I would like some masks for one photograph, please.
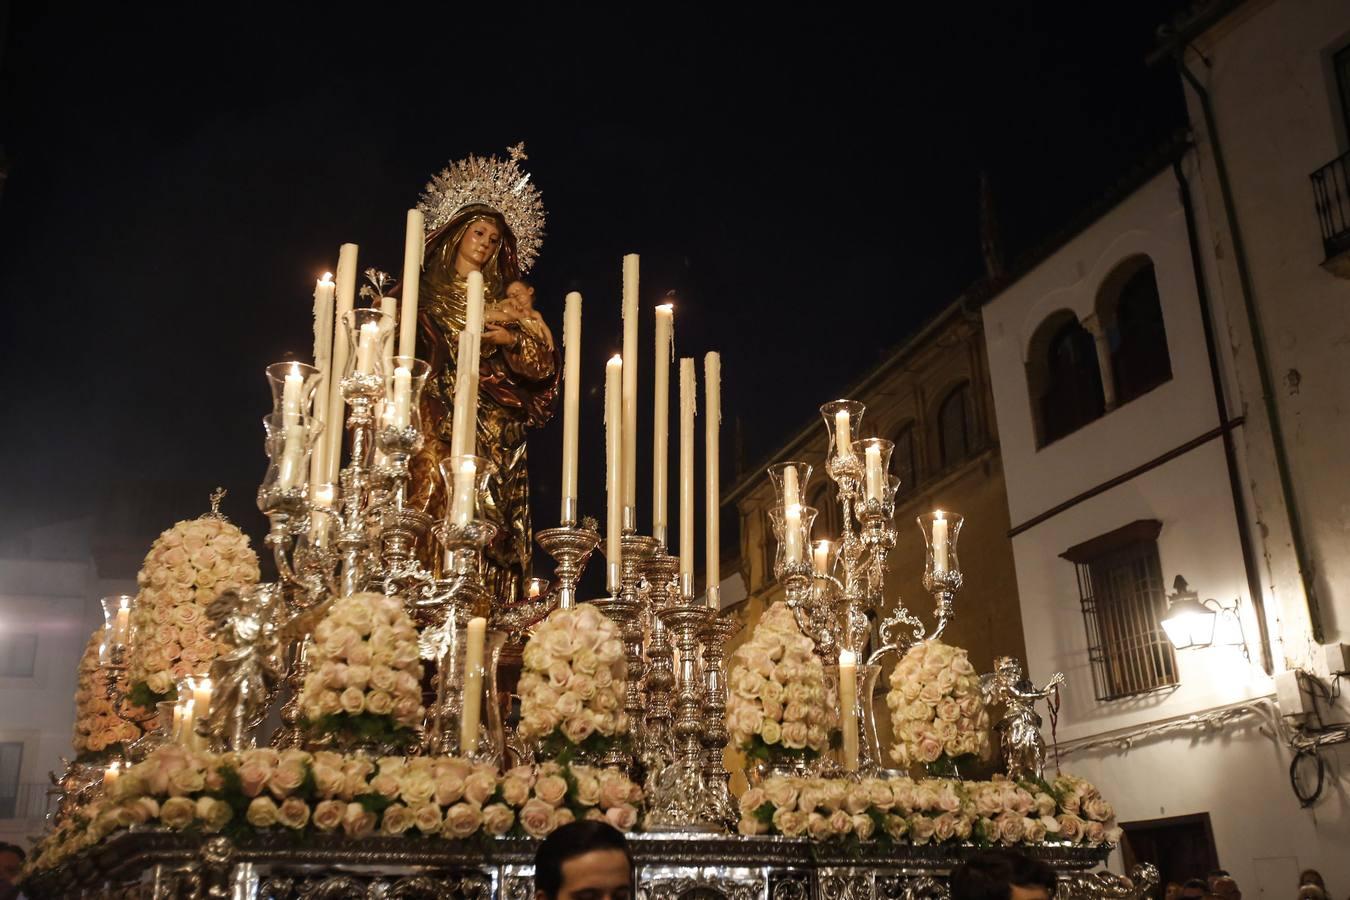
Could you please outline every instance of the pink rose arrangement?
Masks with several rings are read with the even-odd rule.
[[[451,757],[386,757],[264,748],[234,753],[199,752],[168,744],[124,772],[106,795],[86,806],[41,839],[26,871],[45,871],[118,831],[139,824],[174,830],[213,833],[226,828],[266,832],[323,833],[359,838],[371,835],[406,835],[462,840],[479,836],[526,835],[541,838],[560,825],[582,818],[602,819],[621,829],[634,828],[643,794],[631,780],[618,772],[552,763],[518,767],[500,776],[493,766]]]
[[[775,775],[740,795],[738,832],[745,835],[780,835],[824,841],[849,839],[918,845],[952,843],[1001,844],[1007,845],[1054,844],[1116,845],[1122,836],[1113,819],[1087,822],[1063,807],[1055,795],[1034,784],[1012,782],[1005,778],[976,782],[942,778],[845,780]],[[1094,787],[1072,776],[1062,776],[1073,781],[1065,793],[1082,799],[1101,798]],[[1110,812],[1109,805],[1096,812]]]
[[[405,744],[414,740],[424,718],[421,684],[422,670],[416,629],[399,599],[376,593],[360,593],[335,599],[314,631],[313,662],[298,699],[310,729],[323,734],[334,734],[345,740],[392,741]]]
[[[99,628],[91,637],[81,658],[77,671],[77,689],[74,697],[76,712],[73,745],[77,760],[84,761],[100,757],[108,753],[120,751],[123,746],[140,738],[144,732],[140,726],[120,714],[108,691],[110,674],[101,664],[99,655],[105,629]]]
[[[887,703],[891,713],[895,742],[890,752],[892,759],[903,768],[917,764],[929,766],[971,755],[984,759],[990,756],[989,717],[984,705],[978,677],[964,650],[933,640],[919,643],[910,648],[897,664],[891,675]]]
[[[628,723],[624,708],[627,669],[619,628],[594,605],[583,603],[573,608],[554,610],[534,631],[525,646],[518,691],[522,701],[518,733],[524,739],[538,742],[542,758],[569,759],[577,746],[591,755],[603,754],[615,739],[627,733]]]
[[[246,535],[224,519],[207,516],[177,523],[158,537],[146,557],[138,575],[139,593],[132,616],[132,647],[129,675],[132,701],[151,709],[155,702],[173,697],[177,680],[190,675],[205,674],[221,648],[210,636],[205,609],[224,590],[236,590],[259,582],[259,563]]]
[[[769,760],[783,757],[814,758],[829,749],[832,734],[838,727],[835,697],[826,693],[823,664],[814,653],[814,642],[800,632],[792,611],[786,604],[778,601],[765,610],[748,641],[733,652],[728,679],[728,727],[732,742],[754,758]]]
[[[569,765],[551,761],[537,765],[522,765],[508,771],[502,776],[497,797],[516,816],[512,834],[542,838],[560,826],[579,819],[603,820],[623,831],[635,830],[643,795],[640,787],[620,772],[577,764]]]

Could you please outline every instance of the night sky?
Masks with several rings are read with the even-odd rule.
[[[678,290],[677,354],[723,351],[725,486],[740,459],[753,466],[980,274],[977,172],[988,169],[1008,256],[1054,231],[1184,121],[1176,75],[1142,61],[1176,0],[1128,3],[947,4],[945,10],[894,7],[881,19],[821,6],[748,18],[724,5],[715,20],[680,4],[588,19],[574,6],[552,19],[516,5],[436,4],[434,14],[383,4],[305,11],[226,4],[205,21],[185,7],[99,6],[74,15],[66,4],[11,11],[0,69],[0,136],[10,172],[0,202],[4,438],[0,443],[0,534],[84,513],[111,489],[171,495],[166,516],[197,515],[217,482],[233,488],[225,511],[256,535],[265,525],[252,500],[264,468],[261,422],[269,400],[262,367],[289,354],[309,358],[312,285],[345,240],[361,244],[361,265],[400,270],[404,215],[430,174],[453,159],[526,141],[529,168],[549,210],[549,231],[535,275],[542,309],[560,336],[563,293],[585,294],[582,512],[602,514],[602,361],[619,347],[620,256],[643,254],[642,428],[650,429],[651,308],[667,290]],[[530,439],[537,528],[555,523],[560,420]],[[640,520],[646,524],[651,500],[640,492]]]

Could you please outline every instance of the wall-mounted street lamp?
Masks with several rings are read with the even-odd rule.
[[[1168,609],[1161,622],[1170,641],[1176,650],[1216,646],[1216,623],[1222,621],[1225,626],[1217,645],[1241,645],[1246,651],[1246,644],[1238,611],[1240,601],[1236,600],[1228,607],[1211,598],[1201,601],[1197,593],[1189,589],[1184,576],[1178,575],[1174,581],[1174,593],[1168,595]]]

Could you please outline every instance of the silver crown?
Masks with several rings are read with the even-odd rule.
[[[496,156],[480,157],[475,155],[453,162],[429,181],[419,201],[418,208],[423,212],[426,231],[430,233],[442,227],[468,206],[480,204],[499,212],[515,238],[518,262],[522,273],[528,271],[537,258],[545,231],[546,214],[539,190],[530,181],[530,175],[519,166],[520,161],[527,159],[523,142],[508,148],[508,160]]]

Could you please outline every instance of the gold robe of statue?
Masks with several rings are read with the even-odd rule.
[[[485,553],[486,585],[499,604],[520,599],[523,581],[529,576],[533,537],[530,515],[526,431],[543,425],[551,418],[556,400],[561,367],[557,352],[534,331],[514,322],[486,325],[481,346],[476,454],[491,461],[496,469],[483,515],[500,529]],[[422,397],[422,412],[427,441],[411,463],[410,502],[439,521],[446,515],[446,488],[437,466],[450,454],[458,337],[466,322],[468,271],[483,272],[485,301],[489,305],[503,298],[507,287],[520,277],[514,238],[500,214],[487,206],[472,206],[460,212],[444,226],[428,236],[419,294],[419,327],[417,356],[429,362],[432,371]]]

